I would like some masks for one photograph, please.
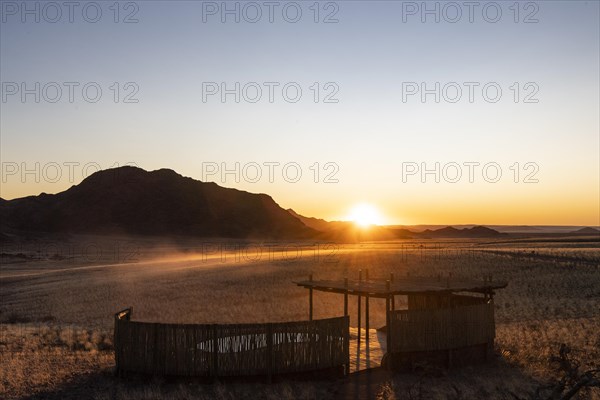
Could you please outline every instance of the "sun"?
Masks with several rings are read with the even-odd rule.
[[[383,223],[383,220],[380,213],[375,206],[365,203],[355,205],[351,210],[347,218],[348,220],[352,221],[359,226],[364,228],[368,227],[372,225],[379,225]]]

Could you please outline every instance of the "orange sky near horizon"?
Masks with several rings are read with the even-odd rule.
[[[429,185],[420,181],[387,187],[381,192],[368,187],[358,192],[341,181],[334,184],[317,184],[313,182],[277,183],[217,182],[220,186],[229,187],[256,193],[267,193],[283,208],[292,208],[301,215],[329,220],[349,220],[355,207],[361,204],[368,204],[377,210],[379,225],[462,225],[468,224],[487,225],[557,225],[600,226],[600,188],[583,190],[575,184],[561,192],[541,183],[519,185],[512,182],[458,184],[441,183]],[[0,191],[0,197],[7,199],[39,194],[43,192],[52,194],[68,189],[71,185],[80,183],[81,179],[70,181],[64,173],[62,179],[54,183],[41,180],[37,184],[33,175],[25,176],[25,183],[12,176],[7,176]],[[196,175],[190,177],[200,180]]]

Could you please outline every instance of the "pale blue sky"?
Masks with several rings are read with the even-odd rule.
[[[313,23],[312,1],[298,2],[304,14],[298,23],[287,23],[276,9],[274,23],[269,23],[265,14],[258,23],[221,23],[218,14],[203,22],[202,1],[138,1],[137,24],[114,23],[110,2],[98,2],[104,11],[99,23],[87,23],[76,9],[74,24],[63,18],[57,23],[20,21],[20,16],[4,14],[0,29],[0,77],[2,82],[98,82],[104,95],[95,105],[85,102],[77,91],[75,101],[42,102],[21,102],[17,94],[1,104],[1,154],[3,163],[95,162],[104,167],[131,162],[147,169],[169,168],[201,180],[203,162],[299,162],[304,178],[297,183],[261,180],[257,183],[216,180],[221,185],[270,194],[282,205],[316,217],[339,218],[358,201],[374,203],[392,223],[495,223],[600,224],[599,205],[599,2],[539,1],[535,24],[521,21],[533,8],[521,1],[519,23],[513,22],[512,2],[499,2],[503,15],[498,23],[486,22],[477,8],[471,24],[465,14],[459,22],[422,23],[418,15],[402,20],[407,1],[339,1],[338,23]],[[527,185],[504,178],[501,182],[421,183],[418,178],[402,183],[402,162],[499,162],[506,177],[513,163],[537,162],[539,183]],[[402,103],[402,82],[482,82],[497,82],[504,91],[499,103],[488,103],[476,93],[475,103],[420,102],[417,97]],[[217,95],[202,103],[202,82],[297,82],[304,91],[299,103],[287,103],[276,93],[275,103],[220,102]],[[72,184],[65,179],[57,183],[25,181],[11,177],[1,184],[4,199],[63,190]],[[138,104],[113,103],[109,86],[114,82],[134,82],[139,86]],[[309,167],[315,162],[339,164],[336,184],[313,183]],[[314,103],[309,86],[334,82],[339,88],[337,104]],[[534,82],[539,88],[537,104],[514,103],[509,86]],[[121,10],[120,18],[133,9]],[[332,10],[321,10],[320,18]]]

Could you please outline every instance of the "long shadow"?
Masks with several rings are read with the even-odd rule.
[[[125,377],[115,377],[112,367],[94,373],[84,374],[76,376],[57,387],[19,398],[19,400],[98,399],[105,400],[127,398],[137,399],[154,398],[199,398],[204,399],[223,398],[222,391],[229,392],[227,398],[234,398],[254,399],[265,397],[264,392],[274,392],[267,398],[276,398],[278,383],[293,384],[296,388],[308,384],[320,387],[324,393],[334,388],[340,376],[339,371],[335,370],[303,374],[290,374],[274,376],[271,383],[267,383],[266,376],[220,378],[216,381],[211,378],[177,377],[157,377],[135,374],[129,374]]]
[[[170,398],[197,396],[209,399],[217,386],[210,383],[202,383],[187,379],[168,379],[143,376],[129,376],[125,378],[119,378],[112,373],[114,369],[110,368],[93,373],[75,376],[58,387],[43,391],[27,396],[21,397],[20,400],[69,400],[100,399],[105,400],[127,398],[145,398],[149,396],[153,398],[160,398],[164,396]]]
[[[410,373],[396,373],[380,367],[367,369],[353,373],[346,378],[334,380],[323,379],[305,382],[318,385],[326,389],[327,395],[318,399],[370,400],[386,394],[392,394],[397,398],[430,398],[437,394],[443,393],[445,398],[513,398],[513,394],[520,398],[529,398],[531,394],[540,383],[519,368],[506,363],[500,356],[489,363],[450,370],[437,370],[420,369]],[[22,400],[48,400],[113,399],[146,396],[149,390],[156,397],[214,398],[222,386],[234,390],[237,382],[221,382],[223,385],[176,379],[170,380],[147,377],[130,377],[126,379],[114,377],[112,369],[108,368],[97,372],[76,376],[57,387],[19,398]],[[252,390],[262,391],[269,386],[262,383],[252,386],[240,382],[245,388],[246,398],[252,398]],[[182,382],[194,384],[182,386]]]
[[[100,395],[104,398],[109,399],[117,399],[118,383],[112,373],[112,370],[102,370],[95,373],[77,375],[58,387],[38,392],[34,394],[19,398],[22,400],[34,400],[83,399],[93,399]]]
[[[335,392],[334,399],[347,400],[367,400],[381,398],[397,398],[401,399],[420,398],[425,399],[434,397],[453,398],[477,398],[497,399],[513,398],[513,394],[520,398],[529,398],[531,394],[540,383],[521,369],[505,362],[500,356],[487,363],[448,370],[422,368],[409,373],[393,372],[381,367],[367,369],[350,374],[348,378],[339,382]]]

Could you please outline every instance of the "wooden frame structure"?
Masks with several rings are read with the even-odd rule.
[[[342,294],[344,298],[344,316],[348,316],[348,296],[357,296],[358,345],[360,349],[362,318],[362,298],[365,297],[365,341],[369,341],[369,298],[382,298],[386,300],[386,343],[389,355],[387,364],[391,369],[394,359],[405,359],[406,354],[420,353],[424,354],[431,351],[442,351],[446,353],[447,365],[451,366],[452,350],[474,346],[485,345],[487,349],[492,348],[495,332],[493,312],[493,298],[495,290],[507,287],[507,282],[493,281],[491,276],[479,281],[454,278],[450,275],[433,277],[395,277],[392,272],[387,280],[370,279],[367,269],[363,280],[363,271],[359,269],[358,280],[314,280],[311,273],[308,280],[293,282],[309,290],[309,319],[313,319],[313,291],[318,291]],[[419,337],[428,332],[433,334],[429,343],[422,344],[418,341],[408,346],[406,338],[412,336]],[[408,296],[408,310],[396,310],[396,298],[400,295]],[[465,296],[460,293],[472,293],[480,296]],[[463,329],[456,328],[457,324],[463,323]],[[410,362],[419,357],[410,356]],[[478,334],[473,334],[472,330],[477,330]],[[470,338],[465,342],[464,337]]]
[[[220,377],[266,376],[270,382],[273,375],[335,370],[348,374],[350,369],[350,346],[348,305],[349,295],[358,297],[359,350],[361,338],[362,297],[365,298],[365,326],[369,342],[369,298],[382,298],[386,299],[387,367],[391,369],[411,368],[413,364],[425,360],[442,361],[448,366],[460,364],[467,360],[486,358],[493,345],[495,333],[493,296],[495,290],[507,287],[507,282],[494,282],[490,278],[480,281],[447,278],[404,277],[396,279],[392,273],[387,280],[370,279],[367,269],[364,276],[361,270],[357,280],[316,280],[310,275],[308,280],[294,283],[309,290],[309,321],[255,324],[169,324],[132,321],[132,307],[119,312],[114,315],[114,335],[116,370],[118,374],[135,373],[169,376],[189,376],[216,379]],[[344,298],[344,317],[313,320],[313,294],[314,290],[342,294]],[[396,310],[396,298],[400,295],[408,296],[408,310]],[[479,294],[474,296],[463,293]]]

